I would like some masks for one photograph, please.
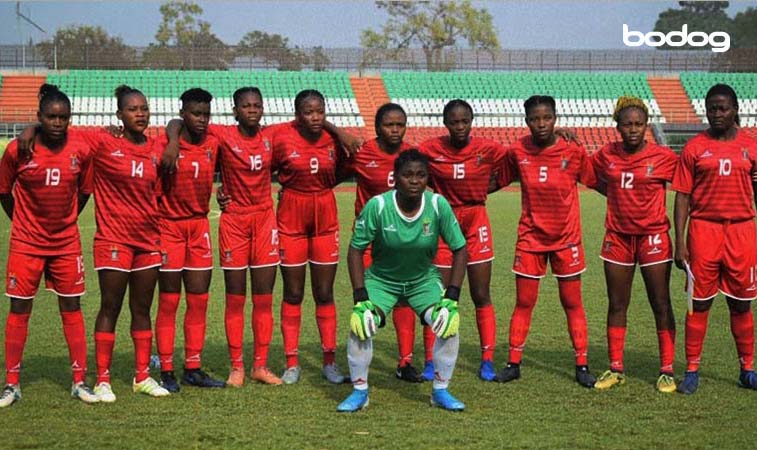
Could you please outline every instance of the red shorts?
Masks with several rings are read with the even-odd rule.
[[[490,223],[485,205],[476,205],[476,206],[455,208],[454,211],[462,232],[466,239],[466,248],[468,252],[468,265],[473,265],[494,260],[494,254]],[[434,266],[444,268],[451,268],[452,264],[452,252],[444,241],[440,239],[437,253],[433,261]]]
[[[167,272],[175,272],[185,270],[212,270],[213,266],[212,248],[209,224],[207,217],[178,220],[160,219],[160,231],[162,263],[160,271]]]
[[[549,260],[553,275],[559,278],[563,278],[578,275],[585,271],[586,267],[583,246],[580,244],[566,248],[554,251],[544,252],[530,252],[516,249],[514,259],[512,271],[516,274],[531,278],[543,278],[546,274],[546,269],[547,261]]]
[[[123,244],[104,241],[95,241],[94,246],[94,256],[95,270],[101,270],[105,269],[125,272],[129,272],[142,270],[161,266],[161,255],[159,251],[147,251]]]
[[[694,277],[694,291],[693,296],[695,300],[707,300],[715,296],[719,290],[727,296],[741,300],[752,300],[757,298],[757,286],[755,282],[755,272],[757,268],[757,240],[754,221],[750,220],[732,223],[726,222],[715,222],[692,218],[689,222],[687,241],[691,270]]]
[[[248,267],[255,268],[279,265],[280,260],[279,255],[279,238],[275,215],[272,208],[261,212],[233,214],[225,213],[221,214],[219,225],[219,249],[221,268],[227,270],[240,270]]]
[[[310,262],[316,264],[337,264],[339,259],[339,226],[335,196],[332,190],[318,193],[303,193],[284,189],[277,207],[277,218],[280,240],[280,254],[282,266],[300,266]]]
[[[17,253],[10,251],[7,262],[6,279],[6,296],[15,298],[28,299],[34,298],[38,291],[39,282],[44,271],[46,289],[62,297],[79,297],[85,293],[85,273],[82,253],[75,253],[57,256],[40,256]]]
[[[638,263],[640,267],[648,266],[672,261],[672,246],[668,232],[643,235],[634,235],[619,233],[611,230],[607,230],[603,241],[600,258],[611,263],[626,266],[634,266]]]

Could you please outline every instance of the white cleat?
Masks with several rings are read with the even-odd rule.
[[[73,383],[71,389],[71,397],[78,399],[88,404],[94,403],[98,403],[100,400],[99,396],[93,392],[93,391],[88,385],[83,382]]]
[[[19,385],[6,385],[0,394],[0,408],[8,407],[17,401],[21,399],[21,393]]]
[[[110,383],[105,382],[101,382],[95,386],[94,390],[94,394],[98,397],[99,402],[108,403],[112,403],[116,401],[116,397],[111,387]]]
[[[148,395],[152,397],[162,397],[169,396],[170,392],[159,384],[155,379],[149,377],[144,380],[138,383],[137,383],[134,378],[132,387],[134,393],[142,393]]]

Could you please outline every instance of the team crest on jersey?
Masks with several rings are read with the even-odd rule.
[[[270,143],[268,139],[263,139],[263,142],[265,149],[266,152],[270,152],[271,151],[271,147]]]
[[[111,248],[111,260],[114,261],[118,261],[119,257],[119,251],[117,247],[113,246]]]
[[[566,170],[568,166],[569,161],[567,157],[568,156],[562,156],[561,161],[561,170]]]
[[[333,160],[334,158],[334,152],[335,154],[334,148],[329,148],[328,151],[328,156],[329,160]]]
[[[224,257],[225,261],[230,262],[232,259],[232,251],[229,249],[225,249],[224,252]]]
[[[71,169],[74,171],[78,170],[79,166],[79,162],[78,158],[75,154],[71,154],[70,156],[71,162]]]
[[[157,167],[158,163],[158,159],[157,156],[153,155],[152,158],[152,165],[155,167]]]
[[[646,169],[646,174],[647,176],[651,176],[654,170],[654,164],[651,162],[647,164]]]
[[[743,148],[741,149],[742,153],[742,156],[744,160],[748,160],[749,158],[749,153],[747,148]]]
[[[161,253],[161,264],[163,265],[167,265],[168,263],[168,254],[165,250],[161,250],[160,255]]]
[[[425,236],[430,236],[431,234],[431,221],[429,218],[425,218],[422,224],[422,235]]]
[[[476,157],[476,166],[481,166],[481,165],[483,162],[483,155],[479,154],[477,154]]]
[[[212,149],[210,148],[206,148],[206,153],[207,159],[209,162],[212,161],[213,155]]]
[[[16,289],[17,285],[17,281],[16,277],[14,273],[10,273],[9,276],[9,282],[8,280],[9,289]]]

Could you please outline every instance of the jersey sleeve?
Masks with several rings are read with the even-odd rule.
[[[372,198],[368,201],[355,222],[354,230],[350,245],[356,249],[363,250],[369,246],[374,239],[379,225],[379,217],[380,203],[384,201],[381,196]]]
[[[4,152],[0,161],[0,194],[10,194],[12,191],[13,185],[15,181],[17,172],[17,152],[14,140],[6,148],[5,152]]]
[[[79,192],[86,195],[92,195],[94,187],[93,182],[93,167],[94,153],[89,147],[82,153],[81,170],[79,177]]]
[[[604,165],[605,158],[603,156],[603,150],[595,152],[589,159],[597,179],[597,182],[606,183],[605,163]]]
[[[466,245],[466,241],[463,235],[455,215],[451,207],[446,199],[440,195],[434,194],[432,201],[438,214],[440,230],[440,234],[445,242],[453,252],[462,248]]]
[[[579,156],[580,166],[579,165],[578,181],[585,186],[589,188],[595,188],[597,185],[597,179],[594,168],[585,149],[580,146],[577,150]]]
[[[494,166],[495,178],[497,186],[501,188],[510,185],[516,178],[516,173],[514,167],[514,153],[510,150],[506,150],[505,154],[501,160]]]
[[[674,176],[675,171],[678,163],[678,157],[672,150],[665,148],[664,155],[660,169],[660,178],[667,182],[671,182]]]
[[[680,155],[679,160],[674,173],[672,183],[672,188],[674,191],[686,194],[691,194],[693,187],[693,177],[695,162],[694,152],[690,145],[685,146]]]
[[[93,130],[81,129],[73,128],[71,131],[75,133],[89,146],[93,153],[97,151],[101,146],[104,141],[105,131],[99,129],[97,130]]]

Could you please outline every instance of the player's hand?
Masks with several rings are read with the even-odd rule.
[[[221,211],[223,211],[232,203],[232,199],[230,195],[226,195],[222,185],[218,187],[216,195],[216,199],[218,204]]]
[[[373,337],[376,333],[377,328],[381,326],[381,317],[376,308],[370,300],[365,300],[357,303],[353,306],[353,310],[350,319],[350,330],[359,340],[364,341]]]
[[[554,130],[555,134],[560,137],[567,141],[576,143],[578,145],[583,145],[583,144],[574,131],[564,128],[558,128]]]
[[[171,176],[175,171],[177,167],[177,163],[179,158],[179,141],[170,141],[170,139],[164,150],[161,157],[161,168],[163,172]]]
[[[123,137],[123,131],[122,127],[114,125],[109,125],[104,127],[103,126],[103,130],[110,135],[117,138]]]
[[[27,161],[32,158],[34,149],[34,142],[38,131],[36,126],[27,126],[17,138],[17,148],[19,161]]]
[[[681,270],[685,270],[685,265],[689,260],[689,254],[687,246],[684,242],[676,245],[674,260],[676,267]]]
[[[344,132],[340,132],[338,136],[339,141],[344,150],[345,154],[348,158],[355,154],[359,152],[364,142],[363,139]]]
[[[435,335],[442,339],[446,339],[457,334],[459,330],[459,319],[458,305],[457,301],[446,298],[442,298],[433,308],[431,317],[432,321],[431,328]]]

